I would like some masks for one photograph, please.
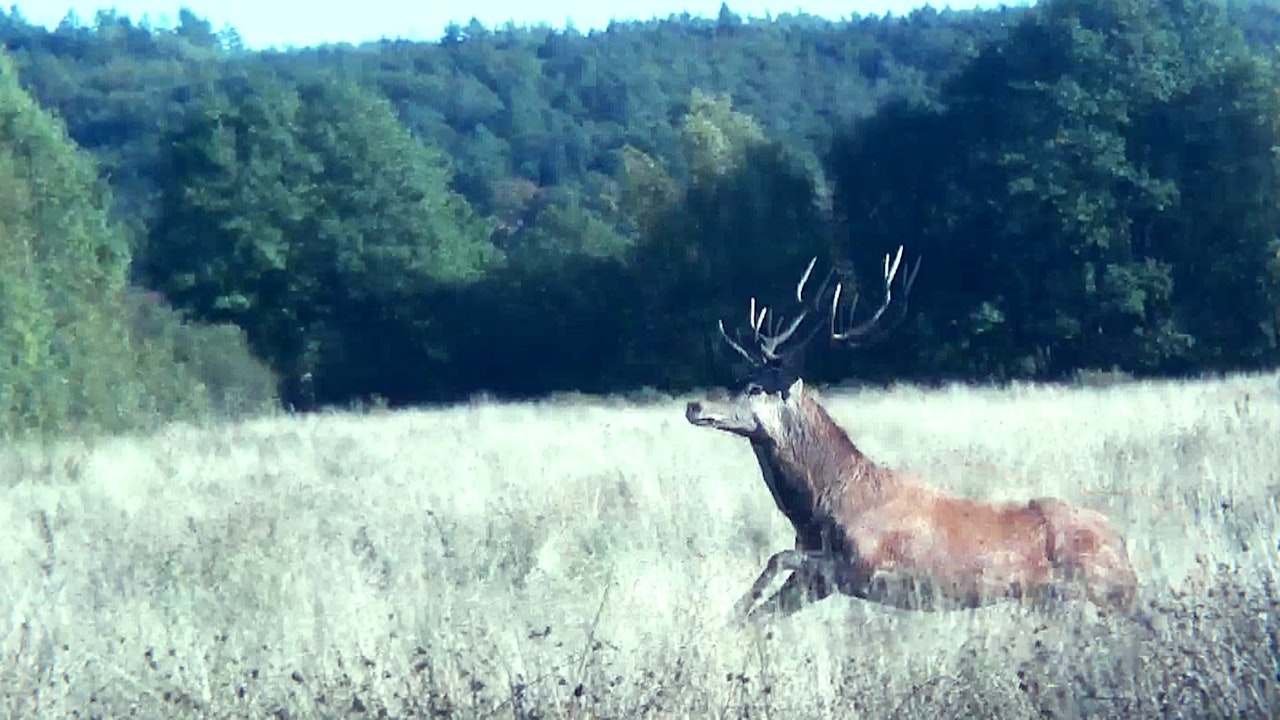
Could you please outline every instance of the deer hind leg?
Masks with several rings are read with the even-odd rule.
[[[814,551],[784,550],[772,556],[751,588],[735,605],[734,614],[741,618],[756,619],[772,614],[790,615],[809,603],[818,601],[832,594],[837,588],[835,558],[828,553]],[[780,589],[757,607],[753,607],[763,596],[766,589],[782,571],[792,573]]]
[[[1136,575],[1130,562],[1123,536],[1112,527],[1100,513],[1071,505],[1063,501],[1042,499],[1032,503],[1047,517],[1049,536],[1049,559],[1064,585],[1060,590],[1066,598],[1082,594],[1101,609],[1127,612],[1132,610],[1136,599]]]

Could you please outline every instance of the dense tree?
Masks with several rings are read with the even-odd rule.
[[[1175,0],[1049,0],[1034,7],[967,12],[933,11],[832,22],[801,14],[751,20],[725,5],[714,19],[679,16],[582,33],[571,28],[451,26],[438,42],[394,41],[255,53],[187,11],[173,29],[158,29],[106,11],[87,24],[72,15],[52,32],[0,10],[0,35],[31,94],[66,121],[69,135],[96,157],[135,255],[131,272],[195,317],[237,323],[263,357],[325,402],[382,394],[397,403],[483,391],[530,394],[562,389],[605,391],[641,386],[684,387],[729,379],[714,320],[741,316],[745,297],[780,298],[811,256],[843,263],[865,282],[875,281],[881,255],[903,244],[926,259],[906,333],[868,353],[819,355],[809,376],[1060,376],[1085,366],[1165,373],[1274,363],[1280,296],[1275,58],[1280,16],[1266,3]],[[126,292],[130,321],[154,335],[163,353],[190,355],[215,336],[168,315],[164,297]],[[187,368],[215,376],[244,359]],[[213,352],[235,355],[225,337]]]
[[[243,354],[235,332],[186,326],[164,308],[155,308],[150,317],[165,326],[167,336],[147,331],[121,314],[121,308],[138,302],[140,295],[126,286],[131,253],[125,227],[110,220],[110,194],[99,181],[93,160],[67,140],[64,127],[36,104],[19,86],[12,61],[0,52],[0,435],[125,429],[215,406],[262,409],[261,387],[251,386],[266,374]],[[241,376],[214,382],[210,365],[179,356],[179,343],[201,343],[208,364],[218,355],[236,367]]]
[[[357,393],[396,392],[405,372],[422,373],[410,363],[443,353],[428,327],[434,313],[421,299],[432,293],[476,281],[498,256],[488,240],[488,228],[462,198],[448,190],[449,174],[444,158],[412,137],[396,120],[387,103],[350,84],[318,75],[294,85],[252,68],[208,88],[204,97],[187,104],[183,120],[165,140],[160,213],[146,249],[145,277],[197,318],[233,322],[245,328],[254,347],[289,379],[312,374],[321,400]]]
[[[753,119],[731,108],[727,100],[696,93],[681,126],[685,165],[693,169],[694,179],[682,196],[666,206],[631,253],[630,262],[638,284],[632,328],[627,334],[627,360],[644,368],[648,381],[667,387],[690,387],[714,378],[724,381],[729,366],[714,329],[719,318],[741,317],[747,297],[786,297],[782,291],[815,255],[831,258],[825,215],[813,177],[802,163],[778,143],[767,140]],[[631,164],[643,176],[634,183],[641,187],[662,188],[662,171],[644,161]],[[662,197],[661,191],[649,193],[649,197]]]
[[[87,359],[99,355],[121,358],[128,355],[126,336],[107,313],[108,300],[124,292],[129,250],[123,232],[107,223],[93,165],[66,141],[61,127],[37,107],[18,85],[13,65],[7,57],[0,56],[0,259],[0,428],[7,432],[23,428],[45,428],[71,422],[108,422],[100,414],[107,404],[99,394],[113,392],[109,377],[104,384],[73,376]]]
[[[24,26],[10,18],[2,41],[12,52],[24,82],[43,105],[60,115],[76,143],[93,153],[105,177],[110,179],[116,204],[116,217],[130,226],[135,236],[143,232],[152,215],[156,190],[154,171],[157,161],[159,135],[185,95],[183,89],[216,73],[217,48],[195,46],[185,34],[156,32],[110,10],[99,12],[90,26],[66,20],[52,33]],[[187,13],[192,28],[197,25],[195,16]]]
[[[929,309],[920,330],[932,353],[924,362],[956,372],[1054,376],[1078,367],[1121,367],[1135,371],[1237,365],[1275,356],[1274,296],[1262,270],[1280,224],[1275,191],[1279,168],[1271,148],[1277,146],[1275,75],[1267,62],[1254,58],[1215,4],[1174,0],[1049,0],[942,86],[939,105],[899,102],[861,126],[834,156],[841,210],[850,218],[862,218],[867,250],[879,251],[912,236],[935,268],[923,279],[920,303]]]

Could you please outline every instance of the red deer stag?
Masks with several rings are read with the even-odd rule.
[[[884,301],[867,320],[853,325],[853,306],[841,309],[841,284],[837,284],[827,312],[824,298],[831,276],[793,320],[765,322],[770,310],[751,305],[751,342],[738,342],[718,324],[723,340],[756,368],[744,391],[728,403],[690,402],[685,415],[691,424],[721,430],[748,438],[776,504],[796,528],[796,548],[776,553],[736,609],[740,616],[755,618],[774,612],[787,614],[836,592],[905,609],[932,610],[973,608],[1006,598],[1032,604],[1081,595],[1103,609],[1132,610],[1137,582],[1122,537],[1100,513],[1049,497],[1020,504],[997,504],[953,496],[922,483],[914,476],[879,465],[863,454],[793,373],[798,351],[823,328],[839,346],[860,347],[889,331],[884,318],[893,301],[902,253],[901,246],[895,259],[884,258]],[[919,264],[902,276],[900,321]],[[792,573],[780,591],[753,609],[780,572]],[[800,304],[816,258],[809,265],[795,290]],[[801,331],[808,322],[819,327]]]

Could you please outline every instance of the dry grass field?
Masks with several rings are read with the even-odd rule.
[[[837,596],[759,629],[729,624],[728,610],[771,553],[792,544],[792,530],[774,506],[745,441],[686,424],[678,400],[641,406],[606,400],[465,406],[422,411],[281,418],[214,427],[173,426],[154,436],[0,450],[0,714],[8,717],[783,718],[1271,717],[1280,713],[1280,398],[1274,374],[1185,383],[1147,383],[1092,389],[1047,387],[825,392],[824,403],[866,453],[962,493],[996,500],[1058,495],[1102,509],[1125,530],[1154,630],[1126,620],[1099,619],[1085,606],[1044,613],[1007,605],[954,613],[909,613]]]

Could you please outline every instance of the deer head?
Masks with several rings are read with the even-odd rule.
[[[906,301],[919,269],[919,260],[904,274],[900,274],[903,252],[901,245],[895,255],[886,255],[884,261],[884,299],[877,309],[864,320],[854,322],[858,292],[845,293],[843,283],[837,281],[827,300],[835,271],[830,271],[808,301],[804,295],[818,258],[811,260],[796,286],[795,301],[799,308],[790,319],[758,306],[754,297],[750,302],[748,332],[746,339],[732,337],[721,320],[717,325],[722,339],[753,367],[746,386],[730,403],[690,402],[686,410],[686,419],[694,425],[718,429],[755,440],[777,439],[794,421],[803,406],[804,386],[799,376],[800,357],[804,349],[819,333],[826,331],[832,343],[844,347],[861,347],[883,339],[905,315]],[[903,300],[892,313],[895,278],[903,279],[897,295]]]

